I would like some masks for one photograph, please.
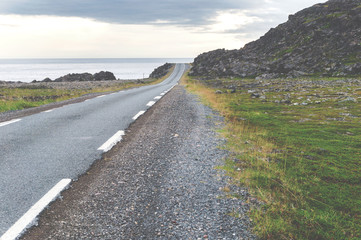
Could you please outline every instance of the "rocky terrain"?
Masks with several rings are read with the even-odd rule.
[[[271,30],[258,40],[250,43],[237,50],[229,50],[221,49],[201,54],[195,59],[190,75],[195,76],[226,77],[257,77],[262,79],[284,77],[317,76],[361,76],[361,0],[331,0],[323,4],[318,4],[290,16],[288,21]]]
[[[360,102],[361,80],[357,79],[341,79],[333,81],[329,81],[325,79],[314,80],[306,79],[295,79],[291,81],[279,78],[281,79],[269,79],[255,80],[251,79],[237,80],[203,80],[203,82],[215,89],[217,94],[230,94],[237,93],[249,95],[250,98],[257,99],[262,102],[272,102],[277,104],[293,106],[303,106],[312,105],[314,106],[325,102],[342,103],[355,103]]]
[[[174,64],[169,63],[165,63],[165,64],[157,68],[151,73],[149,77],[152,78],[153,78],[157,79],[165,76],[174,65]]]
[[[116,78],[113,73],[106,71],[101,71],[101,72],[93,74],[87,73],[71,73],[64,76],[58,78],[54,80],[54,82],[67,82],[86,81],[99,81],[116,80]],[[46,78],[41,82],[52,82],[52,80],[50,78]],[[37,82],[35,79],[33,82]]]

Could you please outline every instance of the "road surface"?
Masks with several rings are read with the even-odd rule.
[[[133,121],[148,109],[178,82],[186,68],[186,64],[177,64],[171,76],[160,84],[133,89],[97,97],[80,103],[72,104],[22,118],[0,123],[0,237],[55,185],[63,179],[70,179],[75,180],[89,168],[96,160],[101,158],[103,153],[111,148]]]

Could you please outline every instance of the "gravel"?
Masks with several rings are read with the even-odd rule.
[[[201,104],[194,95],[188,94],[182,86],[177,86],[127,130],[125,139],[102,158],[68,190],[63,193],[63,198],[57,201],[43,213],[39,221],[39,226],[31,228],[22,239],[257,239],[250,231],[251,223],[247,216],[249,205],[241,199],[227,198],[222,189],[229,183],[224,171],[214,169],[223,164],[228,152],[220,148],[224,142],[215,131],[222,123],[223,119],[207,107]],[[236,218],[229,215],[235,213],[244,217]],[[246,199],[250,195],[242,189],[242,193]]]

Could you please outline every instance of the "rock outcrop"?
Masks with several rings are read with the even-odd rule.
[[[116,80],[116,78],[112,72],[106,71],[100,71],[102,72],[96,73],[93,75],[95,81],[110,80]]]
[[[87,73],[76,73],[68,74],[64,76],[58,78],[54,80],[54,82],[68,82],[87,81],[95,81],[112,80],[116,80],[116,79],[113,73],[106,71],[101,71],[101,72],[93,74]],[[49,78],[47,78],[42,81],[43,82],[51,82],[52,80]]]
[[[165,63],[165,64],[157,68],[151,73],[149,77],[151,78],[155,78],[156,79],[164,77],[174,65],[174,64],[169,63]]]
[[[323,4],[318,4],[290,16],[288,21],[271,30],[258,40],[250,43],[238,50],[229,50],[221,49],[201,54],[195,59],[190,75],[196,76],[227,77],[251,77],[266,78],[310,76],[361,76],[361,0],[331,0]]]

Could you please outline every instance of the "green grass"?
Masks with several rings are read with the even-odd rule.
[[[214,90],[193,79],[188,81],[187,85],[189,89],[201,95],[206,102],[226,117],[227,125],[223,132],[228,140],[227,148],[233,152],[232,159],[238,158],[237,163],[230,161],[223,167],[239,186],[247,186],[254,195],[265,204],[261,207],[254,207],[250,214],[255,224],[254,229],[262,239],[361,239],[361,98],[360,85],[350,83],[344,86],[335,83],[335,79],[328,79],[329,84],[318,85],[309,80],[310,87],[301,92],[296,86],[290,91],[265,91],[266,100],[251,97],[247,90],[241,88],[236,94],[214,94]],[[338,92],[342,92],[358,100],[358,102],[342,102]],[[288,93],[292,104],[277,103]],[[264,85],[258,86],[259,90],[269,89],[267,80],[263,80]],[[277,81],[270,80],[271,85],[283,84],[282,80]],[[233,83],[239,81],[243,84],[254,80],[233,80]],[[308,101],[306,106],[293,104]],[[232,80],[226,79],[223,84],[227,85]]]
[[[84,90],[70,90],[48,89],[37,89],[15,88],[0,88],[0,112],[3,112],[13,110],[17,110],[34,107],[57,101],[59,101],[80,96],[89,92]]]

